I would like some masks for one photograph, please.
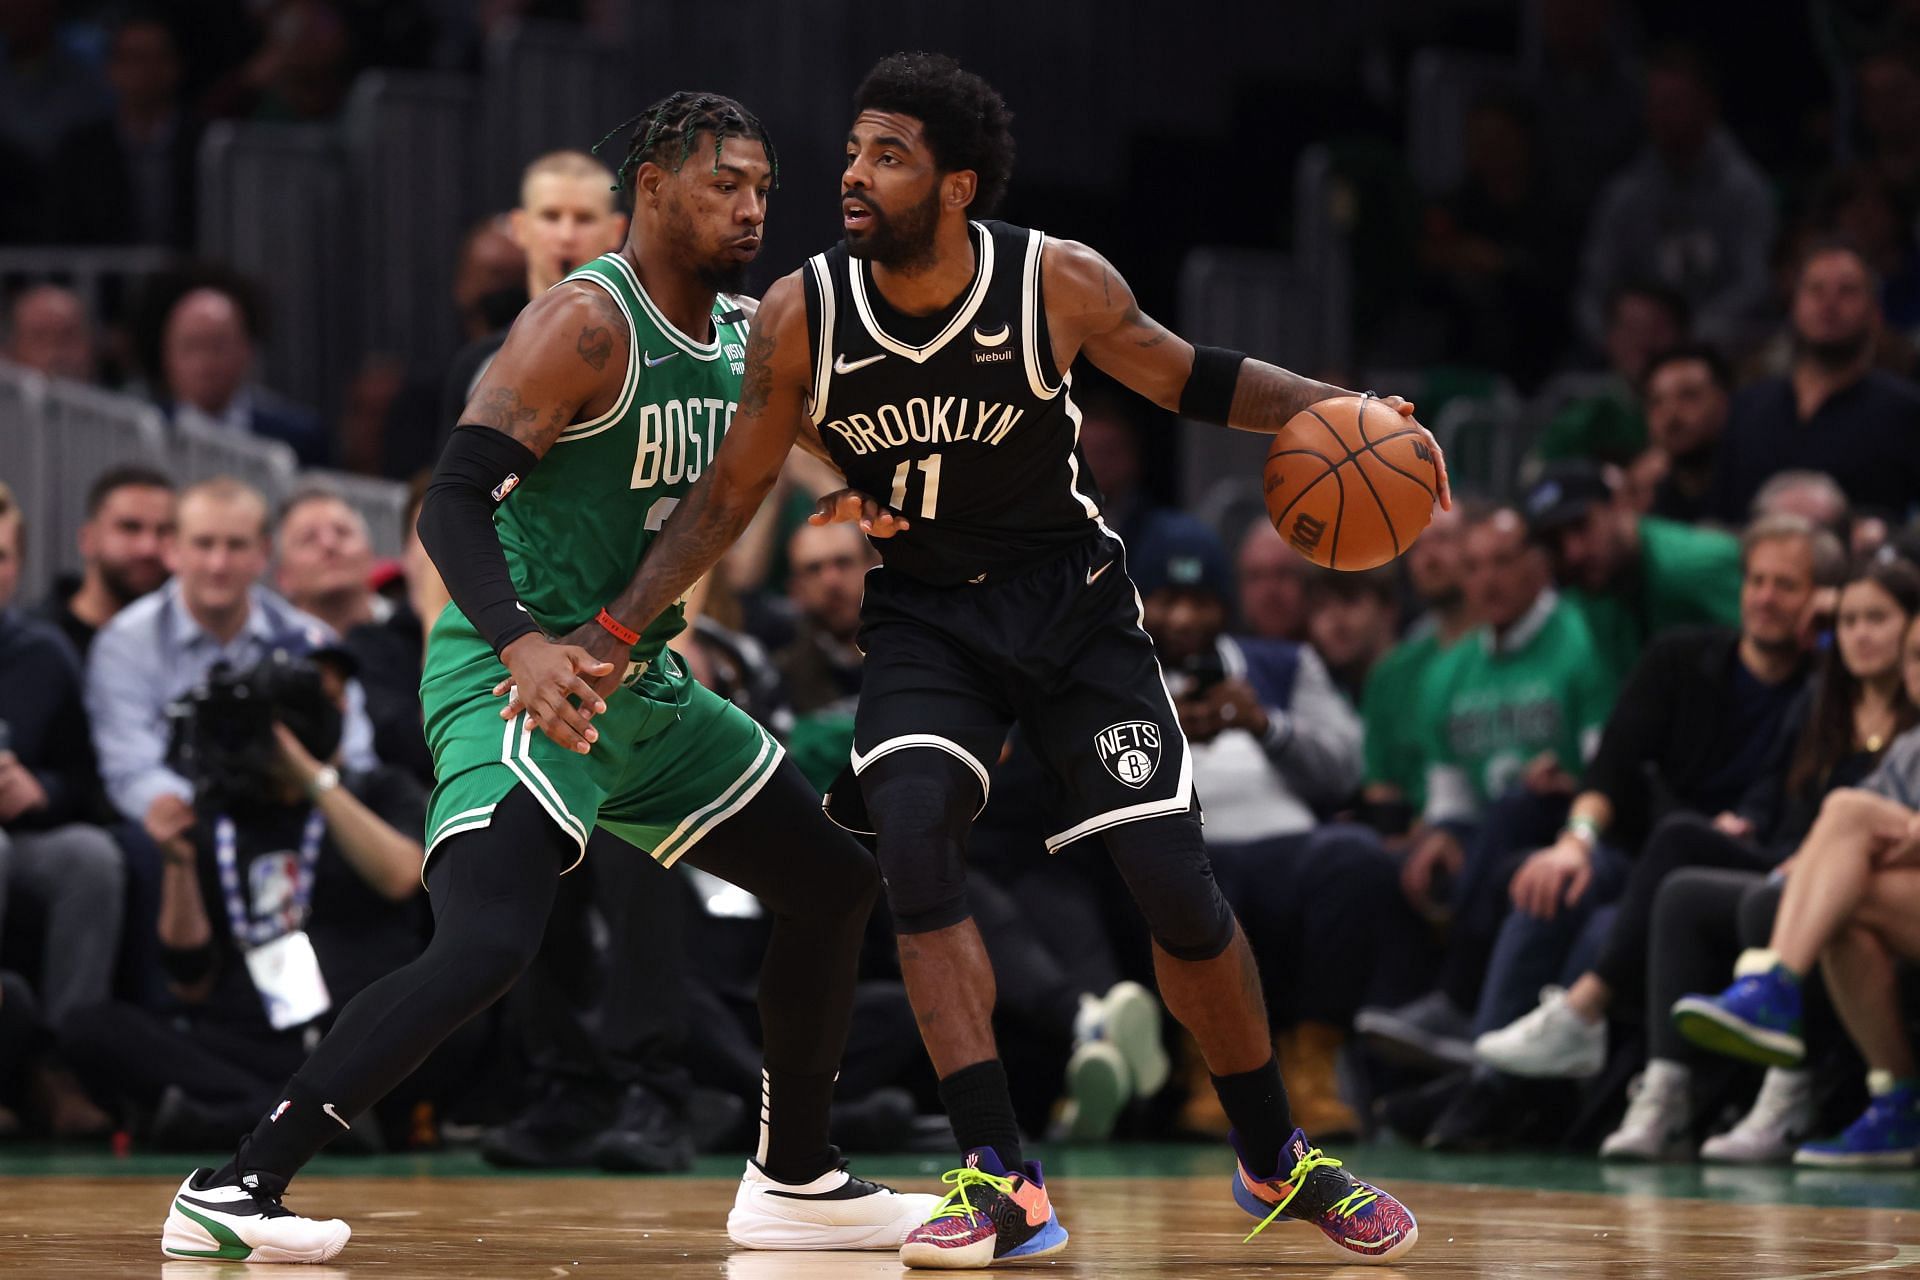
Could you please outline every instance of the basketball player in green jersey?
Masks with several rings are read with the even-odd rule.
[[[666,517],[710,462],[739,399],[750,306],[731,296],[758,250],[774,160],[759,121],[733,100],[679,92],[641,114],[619,180],[633,179],[636,212],[625,248],[587,264],[528,306],[475,390],[442,458],[422,511],[419,530],[453,596],[430,636],[421,694],[438,779],[428,819],[425,873],[437,927],[425,953],[356,996],[228,1165],[191,1174],[175,1196],[163,1232],[167,1257],[266,1262],[322,1262],[348,1242],[346,1223],[297,1217],[281,1204],[289,1180],[314,1154],[419,1065],[435,1046],[509,987],[537,949],[560,875],[577,866],[596,823],[669,865],[683,859],[755,893],[775,919],[759,993],[765,1045],[760,1138],[728,1218],[729,1236],[749,1248],[895,1248],[936,1198],[898,1193],[848,1174],[827,1138],[831,1088],[849,1025],[859,941],[878,886],[873,859],[822,816],[817,795],[772,739],[744,714],[694,682],[664,644],[683,624],[679,604],[633,633],[602,608],[628,584]],[[617,662],[600,662],[578,643],[581,628],[619,637]],[[586,681],[617,680],[599,694]]]

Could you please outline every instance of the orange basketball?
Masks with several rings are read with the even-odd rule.
[[[1321,566],[1346,571],[1368,570],[1402,555],[1430,522],[1439,484],[1431,445],[1413,422],[1372,397],[1346,396],[1320,402],[1295,415],[1274,438],[1264,466],[1264,498],[1274,526],[1302,556]]]

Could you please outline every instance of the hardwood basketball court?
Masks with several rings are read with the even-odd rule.
[[[1304,1225],[1280,1222],[1249,1244],[1240,1239],[1254,1223],[1228,1201],[1223,1154],[1210,1148],[1125,1147],[1047,1153],[1051,1186],[1074,1241],[1058,1256],[1007,1271],[1067,1278],[1321,1276],[1330,1277],[1597,1277],[1822,1280],[1829,1276],[1920,1276],[1920,1183],[1914,1174],[1835,1174],[1781,1169],[1605,1168],[1586,1158],[1448,1158],[1388,1149],[1357,1149],[1354,1167],[1401,1193],[1420,1219],[1421,1243],[1401,1264],[1363,1267],[1341,1261]],[[724,1217],[733,1193],[732,1161],[702,1160],[699,1177],[501,1176],[466,1154],[324,1161],[297,1183],[290,1201],[297,1212],[348,1219],[355,1238],[334,1265],[288,1269],[289,1278],[588,1277],[718,1277],[724,1280],[850,1280],[907,1275],[891,1253],[777,1254],[736,1251],[724,1238]],[[0,1159],[0,1274],[40,1277],[256,1278],[281,1269],[162,1260],[157,1237],[168,1199],[191,1160],[19,1155]],[[934,1190],[939,1170],[933,1160],[896,1158],[858,1161],[858,1170],[907,1189]]]

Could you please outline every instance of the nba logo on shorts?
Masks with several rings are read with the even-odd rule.
[[[1095,738],[1096,751],[1107,770],[1120,782],[1134,789],[1142,788],[1154,775],[1160,762],[1161,742],[1158,726],[1150,722],[1131,721],[1116,724],[1101,731]]]

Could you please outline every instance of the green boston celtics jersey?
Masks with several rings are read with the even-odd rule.
[[[709,464],[738,405],[748,327],[735,302],[723,294],[715,299],[711,342],[681,334],[654,305],[625,256],[613,252],[586,264],[566,278],[606,289],[625,317],[630,335],[626,375],[618,399],[606,413],[566,428],[533,472],[521,480],[496,510],[495,524],[523,605],[549,635],[560,635],[591,619],[626,587],[667,517]],[[652,621],[630,653],[633,661],[650,663],[685,622],[678,603]]]
[[[1445,653],[1434,676],[1432,709],[1437,751],[1431,763],[1459,770],[1476,806],[1498,798],[1518,781],[1527,763],[1542,752],[1552,752],[1564,769],[1578,777],[1609,715],[1617,686],[1601,662],[1585,621],[1570,603],[1549,593],[1495,645],[1484,625]],[[1433,804],[1434,775],[1429,774],[1429,807]]]

